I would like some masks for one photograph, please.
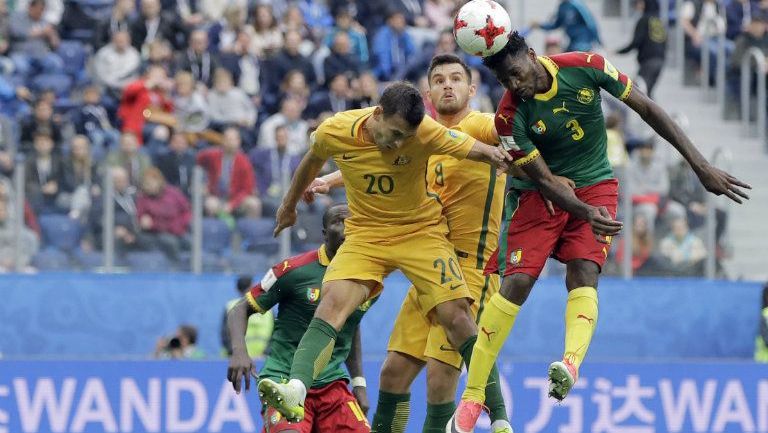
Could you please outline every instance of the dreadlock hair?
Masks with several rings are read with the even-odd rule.
[[[523,53],[527,53],[529,48],[525,40],[516,30],[508,34],[508,42],[500,51],[490,56],[484,57],[482,60],[483,64],[490,69],[494,69],[499,67],[507,56],[514,57]]]

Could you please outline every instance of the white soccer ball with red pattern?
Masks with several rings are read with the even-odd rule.
[[[490,56],[498,52],[506,45],[511,28],[511,19],[506,10],[498,3],[492,0],[472,0],[461,7],[455,18],[453,33],[457,43],[468,54],[484,57]]]

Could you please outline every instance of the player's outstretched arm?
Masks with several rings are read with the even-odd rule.
[[[252,306],[244,299],[240,299],[229,311],[227,315],[227,326],[232,347],[232,354],[229,360],[229,364],[227,374],[227,378],[232,384],[235,391],[239,394],[241,389],[242,381],[245,380],[245,389],[247,392],[250,388],[250,379],[254,372],[254,366],[247,352],[245,340],[248,318],[252,314],[256,313]]]
[[[491,146],[476,140],[466,157],[466,158],[472,160],[487,163],[497,168],[501,172],[507,172],[513,159],[508,153],[507,151],[498,146]]]
[[[304,156],[292,178],[291,184],[288,191],[285,195],[279,208],[276,215],[276,220],[277,224],[273,234],[276,237],[282,230],[295,224],[297,216],[296,211],[296,206],[307,188],[323,167],[325,160],[317,156],[310,150]]]
[[[751,189],[751,186],[739,180],[730,174],[711,165],[692,143],[682,130],[670,117],[665,110],[637,89],[633,88],[630,94],[624,102],[632,109],[663,138],[673,145],[689,163],[703,185],[708,191],[716,195],[725,195],[737,203],[742,203],[741,198],[749,199],[748,195],[739,188]]]
[[[362,365],[362,346],[360,328],[358,324],[352,343],[350,351],[346,360],[345,364],[349,373],[352,378],[352,391],[361,409],[366,415],[370,407]]]
[[[595,207],[582,202],[576,196],[573,190],[569,185],[558,180],[551,172],[542,157],[538,156],[520,168],[538,185],[539,189],[545,197],[551,200],[562,209],[579,218],[589,222],[595,235],[602,236],[615,236],[621,231],[623,224],[613,219],[605,207]]]

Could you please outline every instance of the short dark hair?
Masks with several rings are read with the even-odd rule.
[[[434,69],[439,66],[447,64],[459,64],[464,70],[468,78],[468,81],[471,85],[472,79],[471,72],[469,67],[461,58],[454,54],[450,53],[444,54],[439,54],[433,57],[430,64],[428,70],[427,77],[431,82],[431,76]]]
[[[328,226],[330,222],[330,219],[333,213],[332,211],[337,208],[342,207],[346,208],[348,207],[346,203],[334,203],[329,206],[324,213],[322,219],[322,223],[323,229],[327,229]]]
[[[502,50],[492,55],[482,59],[483,64],[490,69],[494,69],[500,66],[507,56],[514,57],[527,52],[529,48],[525,40],[517,31],[513,31],[508,36],[508,41]]]
[[[384,91],[378,103],[382,108],[385,116],[400,115],[411,127],[417,127],[423,119],[425,114],[425,106],[421,95],[418,90],[413,85],[403,81],[399,81],[389,85]]]
[[[240,275],[237,280],[236,285],[237,289],[239,293],[243,294],[250,289],[250,288],[252,284],[252,277],[249,275]]]
[[[198,333],[197,328],[191,325],[183,324],[185,325],[180,325],[179,329],[179,333],[187,337],[191,345],[195,345],[198,337]]]

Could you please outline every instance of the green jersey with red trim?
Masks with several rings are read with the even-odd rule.
[[[273,306],[278,305],[278,310],[270,345],[270,352],[260,373],[260,378],[269,378],[278,382],[289,377],[294,354],[314,314],[320,299],[322,282],[327,267],[330,261],[323,245],[317,250],[308,252],[288,259],[272,267],[258,284],[250,289],[245,298],[254,309],[259,312],[269,311]],[[341,379],[349,380],[349,376],[343,365],[349,354],[357,327],[366,311],[370,308],[372,301],[368,301],[360,307],[350,316],[338,335],[330,362],[312,384],[312,388],[320,388],[334,381]]]
[[[589,186],[614,177],[607,155],[607,141],[604,117],[601,106],[600,90],[604,89],[621,100],[625,100],[631,92],[633,82],[599,54],[580,52],[571,52],[547,57],[539,57],[538,60],[552,77],[552,84],[550,90],[525,100],[507,91],[498,106],[495,122],[501,143],[515,158],[514,164],[520,166],[525,165],[541,155],[553,173],[573,180],[577,187]],[[532,181],[515,179],[514,186],[519,189],[536,189]]]

